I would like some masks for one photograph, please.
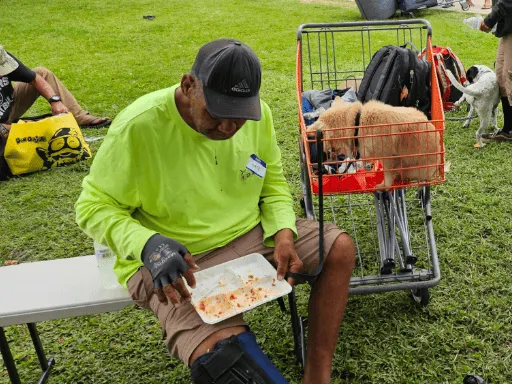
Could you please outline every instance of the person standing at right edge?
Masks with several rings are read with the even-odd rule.
[[[487,33],[496,25],[495,37],[500,38],[498,45],[496,60],[496,72],[500,93],[504,119],[503,127],[498,132],[481,135],[484,142],[499,141],[512,141],[512,44],[512,0],[499,0],[493,7],[491,12],[483,21],[480,26],[480,30]]]

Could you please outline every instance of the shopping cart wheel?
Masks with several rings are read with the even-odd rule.
[[[387,275],[392,273],[396,265],[394,259],[387,258],[389,259],[385,259],[382,266],[380,271],[381,273],[381,275]]]
[[[415,264],[417,261],[417,256],[413,254],[406,256],[406,263],[411,265],[415,265]]]
[[[417,288],[411,290],[411,297],[415,302],[419,303],[422,307],[426,307],[428,305],[429,301],[429,289],[427,288]]]

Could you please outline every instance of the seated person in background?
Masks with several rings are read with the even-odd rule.
[[[5,139],[11,124],[18,119],[29,109],[39,96],[44,97],[50,104],[53,115],[70,112],[74,115],[77,122],[81,127],[92,127],[96,128],[109,125],[112,121],[107,118],[99,118],[91,115],[81,107],[73,96],[52,72],[45,68],[39,66],[33,70],[30,69],[8,52],[0,44],[0,132]]]
[[[318,221],[295,218],[292,198],[284,175],[270,108],[259,97],[261,70],[259,59],[248,46],[234,39],[219,39],[204,45],[198,52],[191,72],[182,76],[180,83],[139,98],[116,117],[83,182],[83,190],[75,206],[78,224],[89,236],[111,248],[117,256],[115,271],[121,284],[126,286],[137,304],[154,312],[166,333],[166,342],[169,352],[191,366],[194,383],[286,383],[285,379],[257,345],[242,316],[235,316],[213,325],[205,324],[190,303],[191,297],[182,278],[193,288],[195,284],[194,272],[252,253],[261,253],[277,267],[277,279],[282,280],[288,272],[315,274],[318,263]],[[332,224],[325,224],[325,262],[323,270],[312,286],[310,301],[307,358],[303,383],[326,384],[330,382],[332,360],[347,299],[350,279],[354,265],[355,247],[351,237]],[[237,372],[242,372],[256,381],[237,381]],[[231,353],[242,354],[245,358],[237,360]]]

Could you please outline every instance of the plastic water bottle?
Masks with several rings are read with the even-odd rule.
[[[475,17],[470,17],[463,20],[463,23],[473,29],[478,30],[479,30],[480,26],[483,21],[483,20],[482,16],[473,16]]]
[[[95,241],[94,246],[95,254],[100,277],[100,281],[104,289],[111,289],[115,288],[120,284],[117,282],[117,278],[113,270],[116,257],[110,248],[106,246]]]
[[[478,15],[479,16],[470,17],[463,20],[463,23],[473,29],[478,30],[480,29],[480,26],[483,21],[484,20],[482,16]],[[497,25],[494,25],[494,26],[491,30],[492,33],[494,33]]]

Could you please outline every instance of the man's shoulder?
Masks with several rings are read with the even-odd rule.
[[[174,87],[171,87],[151,92],[138,98],[119,113],[114,120],[109,130],[113,132],[122,132],[127,133],[130,131],[147,128],[147,125],[156,123],[162,118],[166,111],[170,113],[170,103],[172,103],[172,98],[174,94]]]
[[[166,108],[172,100],[172,98],[174,95],[174,87],[157,90],[152,92],[144,95],[135,100],[135,101],[124,109],[121,113],[126,115],[130,118],[135,118],[139,116],[150,115],[156,112],[157,109]]]
[[[271,117],[271,110],[269,106],[265,101],[260,99],[260,101],[262,112],[262,116],[264,113],[266,117],[267,115],[270,117]]]
[[[13,55],[10,52],[6,51],[9,56],[13,58],[17,62],[18,66],[14,71],[7,75],[10,81],[18,81],[27,83],[31,82],[36,78],[36,74],[33,70],[26,66],[18,59]]]

